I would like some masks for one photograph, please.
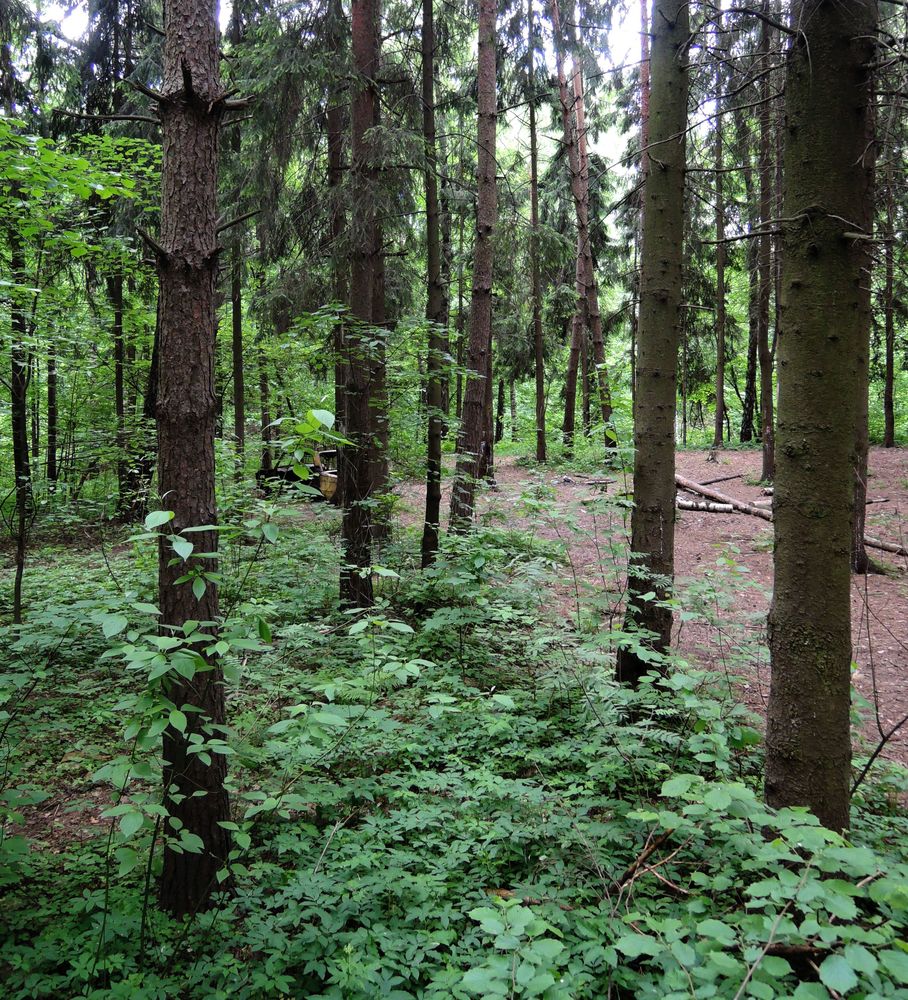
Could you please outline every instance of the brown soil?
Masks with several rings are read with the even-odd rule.
[[[772,524],[750,515],[679,511],[676,535],[676,573],[684,604],[701,610],[696,619],[676,625],[675,644],[683,657],[745,678],[740,691],[747,704],[762,714],[769,693],[769,672],[765,641],[765,620],[772,589]],[[619,622],[625,553],[613,543],[626,538],[622,508],[595,502],[604,492],[614,499],[631,487],[621,476],[605,471],[600,475],[524,468],[506,459],[496,467],[497,490],[482,489],[477,500],[477,517],[565,543],[569,569],[556,588],[558,614],[574,615],[582,605],[581,595],[599,593],[596,614]],[[861,711],[865,753],[908,715],[908,559],[871,549],[872,556],[888,573],[853,578],[852,605],[856,689],[868,703]],[[908,536],[908,450],[871,449],[867,499],[886,499],[867,508],[867,534],[904,545]],[[759,485],[760,453],[756,450],[720,452],[716,463],[707,461],[707,452],[678,452],[677,472],[699,483],[725,476],[739,476],[712,487],[739,500],[768,502]],[[422,515],[423,484],[409,483],[400,486],[405,520],[417,522]],[[908,765],[908,721],[891,738],[882,756]],[[534,487],[544,487],[551,499],[544,513],[526,511],[519,499]],[[442,510],[445,520],[451,480],[445,480]],[[710,604],[716,617],[707,621]]]

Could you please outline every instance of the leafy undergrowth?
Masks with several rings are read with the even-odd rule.
[[[804,811],[770,812],[760,802],[761,738],[727,681],[680,662],[635,694],[610,679],[613,645],[634,638],[548,620],[545,588],[560,552],[528,535],[489,529],[455,540],[435,569],[420,575],[407,569],[411,539],[387,553],[379,606],[368,616],[340,614],[334,605],[336,514],[275,514],[225,544],[223,603],[229,615],[229,736],[236,853],[216,908],[181,925],[155,911],[153,895],[159,838],[157,741],[148,677],[157,669],[137,654],[151,620],[153,553],[128,550],[110,558],[118,589],[94,555],[59,552],[30,593],[30,624],[0,637],[13,652],[0,681],[7,821],[0,856],[3,915],[0,944],[0,997],[362,998],[895,997],[908,996],[908,820],[896,807],[900,777],[894,772],[861,787],[848,840],[824,830]],[[56,801],[64,810],[109,788],[98,836],[85,839],[35,827],[35,812]]]

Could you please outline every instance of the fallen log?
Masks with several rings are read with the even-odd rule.
[[[718,503],[731,505],[734,510],[764,519],[771,522],[773,517],[770,511],[764,510],[726,495],[703,484],[699,484],[676,473],[675,478],[676,484],[684,490],[703,496]]]
[[[676,505],[680,510],[697,511],[702,511],[714,513],[733,513],[734,509],[731,504],[722,504],[710,501],[694,501],[685,499],[680,497],[676,499]]]
[[[700,495],[720,504],[728,504],[736,511],[758,517],[769,522],[773,521],[772,512],[735,499],[705,485],[696,483],[676,473],[675,477],[676,485],[685,491]],[[903,557],[908,557],[908,549],[896,543],[885,542],[879,539],[865,535],[864,542],[866,546],[888,552]]]

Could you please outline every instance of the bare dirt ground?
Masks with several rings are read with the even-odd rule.
[[[741,698],[762,715],[769,692],[769,671],[765,645],[765,621],[772,590],[772,524],[749,515],[680,511],[676,529],[676,575],[685,603],[714,608],[717,624],[696,620],[676,624],[675,644],[683,656],[745,677]],[[579,595],[600,592],[599,613],[618,620],[625,556],[617,542],[625,536],[621,506],[605,507],[595,501],[604,494],[619,498],[631,485],[607,470],[600,474],[523,468],[509,458],[496,465],[497,492],[482,488],[477,503],[478,517],[566,544],[568,567],[555,591],[559,614],[575,614]],[[856,689],[869,703],[862,711],[865,751],[908,716],[908,559],[870,549],[872,556],[890,572],[853,578],[852,613]],[[867,507],[867,534],[905,546],[908,535],[908,450],[871,449],[867,499],[883,501]],[[677,472],[700,484],[721,477],[738,476],[712,487],[740,500],[767,502],[758,485],[761,455],[756,450],[720,452],[717,462],[707,462],[707,452],[678,452]],[[405,519],[417,521],[422,517],[423,483],[405,483],[400,487]],[[908,721],[891,738],[882,756],[908,766]],[[549,496],[540,509],[527,510],[520,496],[535,493]],[[445,480],[442,512],[446,521],[451,480]]]

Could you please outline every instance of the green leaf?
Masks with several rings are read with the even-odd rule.
[[[179,557],[185,561],[192,553],[195,547],[193,543],[179,536],[173,535],[170,539],[173,549]]]
[[[206,583],[203,577],[198,576],[193,579],[192,586],[192,591],[197,600],[201,600],[205,593],[206,589]]]
[[[124,615],[118,614],[103,615],[101,620],[102,630],[105,637],[109,638],[123,631],[128,625],[128,620]]]
[[[819,967],[819,976],[822,983],[831,990],[844,994],[856,987],[858,983],[858,979],[850,964],[842,955],[832,954],[827,957]]]
[[[144,825],[144,817],[142,813],[137,811],[125,813],[120,819],[119,826],[124,838],[129,839]]]
[[[736,943],[736,934],[733,928],[727,924],[721,921],[713,919],[707,919],[697,924],[697,931],[699,935],[719,942],[724,945],[730,946]]]
[[[693,775],[682,774],[674,777],[665,781],[662,786],[660,794],[664,797],[675,797],[680,796],[687,792],[696,779]]]
[[[127,847],[118,847],[115,852],[115,856],[119,864],[117,876],[123,876],[133,870],[139,864],[139,858],[137,853],[134,849]]]
[[[277,526],[270,522],[262,524],[262,533],[266,540],[272,543],[276,542],[279,536],[279,531]]]
[[[879,953],[879,959],[888,972],[899,982],[903,984],[908,984],[908,953],[892,949],[887,949]]]
[[[171,726],[181,733],[185,733],[187,727],[188,721],[185,714],[178,709],[173,709],[169,714],[169,721]]]
[[[310,410],[308,415],[315,421],[322,426],[330,429],[335,424],[335,416],[331,412],[321,409]]]
[[[844,951],[844,956],[853,969],[862,974],[871,975],[875,973],[878,967],[878,962],[876,957],[866,948],[859,944],[852,943],[845,946]]]
[[[651,936],[634,933],[622,936],[615,942],[614,947],[619,951],[631,958],[635,958],[645,955],[655,956],[663,951],[663,947],[657,939]]]
[[[173,511],[158,510],[152,512],[147,515],[144,521],[144,526],[147,531],[152,531],[157,528],[173,519],[175,515]]]

